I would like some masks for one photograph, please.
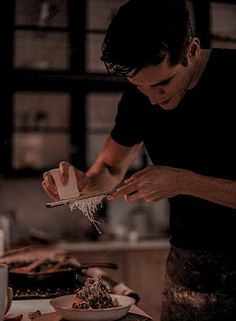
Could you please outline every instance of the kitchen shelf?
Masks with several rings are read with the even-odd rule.
[[[59,71],[45,71],[27,70],[19,69],[14,72],[13,84],[12,84],[15,89],[20,90],[36,90],[53,91],[51,90],[59,91],[63,90],[67,91],[76,90],[82,86],[83,91],[99,90],[104,91],[123,91],[129,84],[122,79],[123,78],[112,75],[87,73],[82,73],[80,74],[72,72],[67,71],[63,72]]]
[[[69,28],[67,27],[58,27],[44,26],[26,25],[16,25],[15,27],[15,31],[19,30],[26,31],[32,31],[49,32],[69,32]]]

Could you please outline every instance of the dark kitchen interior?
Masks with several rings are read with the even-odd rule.
[[[140,308],[157,320],[160,313],[160,298],[164,277],[164,266],[169,247],[168,238],[168,204],[166,200],[156,203],[145,203],[141,201],[129,205],[121,200],[113,202],[104,202],[97,214],[101,224],[102,234],[98,233],[83,214],[76,212],[71,213],[67,206],[50,209],[45,207],[49,199],[41,187],[43,172],[56,167],[61,160],[67,160],[85,171],[93,162],[113,125],[117,104],[127,83],[117,76],[107,75],[106,68],[100,60],[101,52],[100,48],[108,23],[118,7],[127,1],[122,0],[10,0],[2,3],[5,20],[3,28],[4,32],[4,44],[1,49],[2,55],[2,82],[0,131],[0,227],[5,234],[4,248],[0,262],[6,262],[16,269],[31,263],[37,255],[45,257],[42,267],[60,261],[58,257],[78,259],[77,263],[112,262],[117,265],[119,269],[105,269],[109,282],[123,282],[140,297]],[[236,8],[235,1],[207,1],[191,0],[189,4],[195,34],[199,37],[204,48],[220,47],[225,48],[236,48]],[[47,296],[52,298],[56,290],[54,280],[41,280],[42,289],[38,290],[39,284],[33,286],[29,277],[23,281],[28,286],[21,291],[22,280],[12,272],[9,279],[17,285],[14,289],[15,299],[24,299],[28,290],[32,288],[31,298],[43,296],[50,283],[53,292]],[[86,277],[86,268],[74,279],[75,275],[66,276],[66,286],[62,281],[60,294],[68,293],[76,288],[81,280]],[[149,164],[149,159],[143,149],[130,169],[131,173]],[[17,249],[24,249],[19,253],[3,258],[8,253]],[[70,270],[76,266],[69,261]],[[54,251],[58,251],[60,255],[55,257]],[[148,261],[149,271],[145,270]]]

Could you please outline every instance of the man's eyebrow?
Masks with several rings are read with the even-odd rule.
[[[150,85],[150,87],[155,87],[159,85],[161,85],[168,82],[169,81],[173,78],[174,78],[175,74],[171,75],[167,78],[163,80],[160,81],[160,82]]]

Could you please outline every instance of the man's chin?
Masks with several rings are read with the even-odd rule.
[[[158,104],[158,106],[167,111],[175,109],[177,107],[176,103],[170,100],[170,101],[167,102],[162,104],[160,104],[162,103]]]

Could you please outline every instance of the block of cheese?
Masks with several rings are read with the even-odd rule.
[[[61,180],[59,172],[59,169],[54,169],[50,170],[51,175],[52,175],[57,188],[59,197],[60,199],[64,199],[76,197],[80,195],[77,185],[76,177],[73,165],[68,168],[68,174],[69,178],[67,184],[64,185]]]

